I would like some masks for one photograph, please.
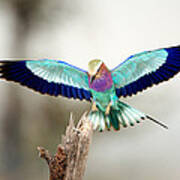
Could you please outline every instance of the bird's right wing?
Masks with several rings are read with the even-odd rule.
[[[88,77],[87,72],[81,69],[66,63],[62,61],[58,61],[54,60],[45,59],[43,60],[33,60],[11,61],[0,61],[0,77],[9,81],[14,81],[19,83],[43,94],[47,94],[49,95],[56,96],[60,95],[65,97],[83,100],[84,99],[90,101],[91,99],[91,94],[89,90],[88,81]]]

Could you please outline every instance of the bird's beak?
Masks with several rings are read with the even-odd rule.
[[[96,77],[96,75],[94,75],[90,77],[90,82],[92,85],[93,80],[94,81]]]

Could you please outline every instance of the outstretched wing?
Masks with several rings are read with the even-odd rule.
[[[176,46],[176,47],[167,48],[150,51],[143,52],[130,57],[121,64],[114,69],[112,71],[112,77],[116,88],[116,92],[118,96],[118,97],[123,96],[129,96],[145,89],[148,87],[150,87],[154,84],[158,84],[169,79],[179,72],[180,72],[180,46]]]
[[[85,71],[62,61],[58,61],[54,60],[45,59],[43,60],[37,60],[9,61],[0,61],[0,77],[10,81],[14,81],[33,89],[43,94],[48,94],[54,96],[62,95],[63,96],[76,99],[77,98],[81,100],[84,99],[90,101],[91,97],[91,94],[89,90],[88,81],[88,77],[86,71]]]

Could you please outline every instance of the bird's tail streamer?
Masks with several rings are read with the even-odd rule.
[[[106,115],[104,111],[100,110],[98,107],[99,111],[92,112],[94,111],[90,111],[89,114],[89,119],[92,121],[94,130],[104,131],[105,129],[110,130],[112,126],[115,130],[120,130],[121,127],[135,126],[135,124],[140,123],[140,122],[145,120],[148,119],[161,126],[164,128],[168,129],[168,127],[162,123],[149,116],[130,106],[120,101],[118,101],[117,106],[116,108],[111,107],[111,109],[108,115]]]

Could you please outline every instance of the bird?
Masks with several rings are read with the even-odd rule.
[[[152,86],[168,80],[180,72],[180,45],[176,46],[141,52],[131,56],[114,68],[110,70],[101,59],[97,59],[91,60],[88,64],[88,70],[84,70],[61,60],[45,59],[34,60],[28,59],[9,61],[11,60],[0,60],[0,79],[4,79],[8,81],[13,81],[41,93],[56,97],[60,95],[69,98],[89,101],[92,105],[88,115],[89,120],[92,122],[94,130],[98,130],[101,131],[114,129],[115,130],[119,130],[123,127],[133,126],[138,123],[147,119],[152,121],[167,129],[166,125],[159,121],[129,105],[121,101],[121,97],[126,97],[134,95]]]

